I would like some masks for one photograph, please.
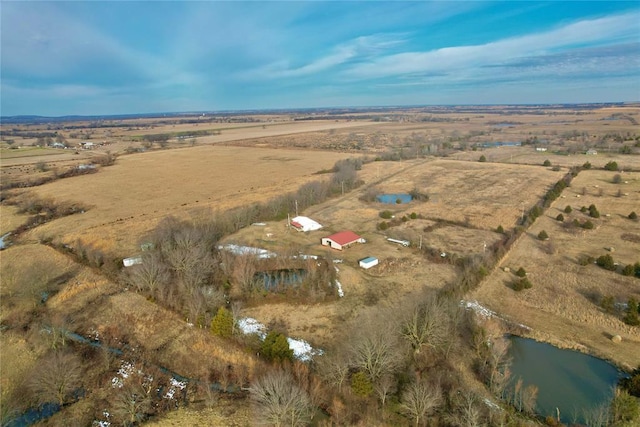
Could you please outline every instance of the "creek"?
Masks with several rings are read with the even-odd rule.
[[[7,427],[27,427],[44,420],[52,416],[62,409],[61,405],[51,402],[40,405],[41,406],[34,408],[29,408],[24,412],[15,418],[8,421]],[[123,350],[117,348],[109,347],[99,341],[85,337],[79,334],[69,331],[64,331],[66,337],[72,341],[98,348],[102,348],[117,356],[123,356]],[[185,383],[197,383],[199,380],[186,377],[181,375],[162,366],[156,365],[162,372],[177,381]],[[239,386],[231,385],[224,387],[219,383],[213,383],[209,385],[214,392],[237,393],[241,390]],[[84,389],[78,389],[74,394],[74,401],[84,396]],[[164,390],[159,390],[161,396]]]

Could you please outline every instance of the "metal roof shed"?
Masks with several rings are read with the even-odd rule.
[[[379,260],[377,258],[373,257],[368,257],[364,258],[359,261],[359,266],[364,269],[368,269],[374,267],[374,266],[379,264]]]

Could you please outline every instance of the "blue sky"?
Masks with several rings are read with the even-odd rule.
[[[15,2],[3,0],[0,5],[1,35],[0,115],[32,114],[56,116],[74,114],[112,114],[348,106],[566,103],[640,101],[640,2],[595,1],[503,2],[464,1],[252,2],[229,1],[139,2]]]

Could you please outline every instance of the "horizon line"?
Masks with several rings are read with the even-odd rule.
[[[80,114],[68,114],[55,116],[32,114],[6,115],[0,115],[0,121],[22,119],[72,119],[113,118],[159,117],[164,116],[170,117],[181,116],[191,116],[211,114],[228,115],[238,114],[277,113],[286,113],[340,110],[366,111],[371,110],[394,110],[416,108],[438,108],[444,107],[448,108],[463,107],[529,107],[572,106],[622,105],[629,105],[640,104],[640,100],[636,101],[615,101],[593,102],[539,103],[492,103],[480,104],[476,103],[464,104],[420,104],[398,105],[354,106],[344,106],[312,107],[236,109],[180,111],[174,111],[139,113]]]

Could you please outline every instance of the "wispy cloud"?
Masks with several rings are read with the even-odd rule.
[[[521,102],[562,92],[574,97],[581,85],[600,95],[612,87],[611,100],[632,98],[640,83],[640,8],[628,2],[567,3],[558,8],[553,2],[405,1],[356,2],[159,2],[152,5],[144,2],[3,2],[0,17],[1,114],[33,114],[106,113],[247,108],[277,108],[312,106],[455,102],[460,99],[481,101],[500,90],[522,96]]]
[[[259,77],[272,79],[279,78],[300,77],[327,71],[349,62],[360,61],[385,53],[389,49],[402,44],[406,40],[406,36],[402,34],[377,34],[373,35],[358,37],[345,43],[339,45],[330,50],[327,54],[302,65],[296,67],[291,65],[291,60],[286,59],[278,61],[248,72],[246,76],[253,77]]]
[[[368,62],[355,65],[345,72],[346,76],[357,79],[386,77],[435,72],[455,73],[470,68],[509,63],[518,59],[539,55],[546,55],[559,49],[564,49],[591,43],[599,43],[626,42],[637,39],[640,13],[629,13],[629,14],[577,22],[551,31],[506,39],[479,45],[446,47],[425,52],[405,52],[380,57]]]

